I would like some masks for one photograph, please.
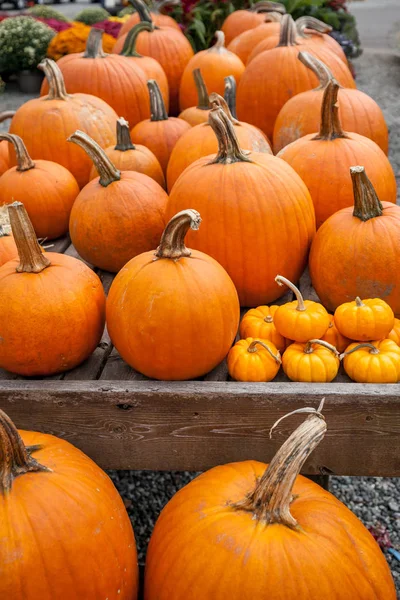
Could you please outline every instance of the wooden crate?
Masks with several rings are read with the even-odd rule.
[[[42,431],[67,439],[93,458],[104,469],[203,470],[220,463],[248,459],[269,460],[282,442],[300,421],[300,416],[284,422],[269,440],[269,431],[273,423],[287,412],[306,406],[317,406],[323,396],[326,400],[324,412],[328,423],[328,431],[324,441],[313,454],[303,470],[309,474],[400,476],[400,456],[398,449],[400,426],[400,385],[365,385],[352,383],[342,371],[332,384],[303,384],[290,382],[281,371],[272,383],[238,383],[229,380],[225,361],[202,379],[185,382],[161,382],[148,379],[135,371],[121,360],[106,331],[93,356],[71,372],[42,379],[20,377],[0,370],[0,407],[5,410],[20,428]],[[67,237],[55,242],[50,250],[78,256]],[[306,298],[317,299],[306,273],[300,281],[300,288]],[[112,274],[97,271],[107,293],[113,278]],[[291,299],[288,293],[280,302]]]

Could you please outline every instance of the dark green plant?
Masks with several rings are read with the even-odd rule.
[[[55,19],[59,21],[66,22],[70,22],[68,18],[64,16],[61,12],[49,6],[43,5],[36,5],[28,9],[28,14],[39,18],[50,19]]]
[[[37,66],[46,55],[48,45],[52,38],[55,36],[56,32],[45,24],[29,16],[20,16],[6,19],[0,22],[0,73],[7,72],[17,72],[23,70],[31,70],[37,67]]]
[[[88,8],[84,9],[77,14],[74,20],[85,24],[90,26],[105,20],[111,16],[108,11],[100,7],[94,8]]]

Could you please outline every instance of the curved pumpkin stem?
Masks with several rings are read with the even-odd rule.
[[[83,54],[82,58],[88,58],[92,59],[99,58],[104,58],[108,56],[103,50],[102,42],[103,32],[102,30],[92,27],[89,33],[87,40],[85,51]]]
[[[264,19],[264,23],[272,23],[274,22],[281,23],[283,17],[282,13],[276,12],[266,12],[265,15]]]
[[[24,206],[21,202],[15,202],[8,206],[9,217],[14,240],[17,247],[20,263],[16,270],[19,273],[40,273],[51,264],[50,260],[43,254],[36,237],[34,229]]]
[[[177,260],[183,257],[191,257],[191,251],[185,247],[184,239],[189,229],[198,230],[201,223],[201,218],[199,213],[192,208],[181,211],[171,218],[164,231],[161,238],[160,244],[155,253],[156,258],[165,258]]]
[[[329,343],[324,340],[314,339],[312,339],[307,342],[305,347],[304,350],[305,353],[310,354],[314,351],[312,346],[315,344],[321,345],[329,350],[338,357],[340,356],[338,351],[335,346]],[[331,328],[331,323],[330,326]]]
[[[17,170],[22,172],[35,168],[35,164],[30,157],[26,147],[21,137],[15,134],[3,133],[0,136],[0,141],[6,141],[12,144],[15,150],[17,162]]]
[[[116,181],[120,180],[121,176],[120,172],[111,161],[102,148],[92,138],[82,131],[78,130],[68,138],[67,141],[72,142],[78,145],[86,152],[93,162],[99,174],[99,182],[104,188]]]
[[[166,7],[175,7],[180,6],[181,3],[180,0],[161,0],[152,3],[152,12],[158,14]]]
[[[354,206],[353,215],[363,221],[382,216],[383,212],[383,207],[379,199],[371,182],[367,176],[363,166],[350,167],[350,172],[353,186]]]
[[[380,352],[378,348],[372,344],[367,342],[363,342],[363,343],[358,344],[355,347],[348,351],[346,351],[340,355],[340,359],[342,359],[347,356],[358,350],[363,348],[367,348],[370,349],[370,354],[376,354],[374,355],[380,354]]]
[[[117,133],[116,131],[117,143],[114,149],[121,151],[135,150],[134,144],[132,143],[128,121],[121,117],[117,121]]]
[[[286,9],[284,5],[280,3],[265,0],[261,0],[252,6],[249,10],[251,12],[261,13],[264,12],[277,12],[281,14],[286,14]]]
[[[274,354],[267,344],[266,345],[263,341],[256,339],[252,341],[247,350],[248,352],[253,353],[257,352],[257,347],[258,345],[265,349],[270,355],[277,363],[277,364],[281,365],[282,363],[279,351],[278,351],[277,355]]]
[[[49,90],[48,94],[44,99],[51,100],[55,99],[60,100],[68,100],[70,96],[68,95],[66,91],[64,79],[61,71],[55,61],[45,58],[37,67],[43,71],[47,80],[49,86]]]
[[[215,158],[207,164],[215,164],[219,163],[224,164],[229,164],[237,162],[252,162],[246,155],[240,147],[233,125],[232,121],[221,107],[212,102],[212,108],[209,114],[208,121],[214,132],[218,141],[218,152]]]
[[[319,80],[320,85],[313,90],[324,90],[328,84],[333,78],[333,74],[327,66],[327,65],[308,52],[299,52],[298,57],[299,60],[316,75]]]
[[[304,463],[324,437],[327,429],[325,419],[321,412],[323,407],[324,399],[318,408],[305,408],[296,410],[284,416],[275,423],[271,430],[270,435],[276,426],[284,419],[294,414],[305,413],[311,413],[308,417],[289,437],[274,456],[255,488],[245,500],[236,503],[231,507],[236,510],[241,510],[252,513],[254,517],[265,524],[279,523],[293,529],[299,527],[297,522],[290,512],[290,505],[293,499],[292,490],[296,479]]]
[[[219,30],[215,32],[216,42],[212,47],[208,49],[208,52],[214,52],[221,53],[226,52],[225,43],[225,35],[223,31]]]
[[[224,111],[226,115],[234,125],[240,125],[240,122],[235,118],[234,118],[232,114],[225,98],[221,96],[215,92],[212,92],[209,97],[209,101],[211,106],[215,108],[218,107]]]
[[[15,111],[9,110],[11,111],[4,111],[0,113],[0,123],[8,119],[14,118],[12,117],[15,115],[16,111]]]
[[[146,4],[143,0],[129,0],[130,3],[133,7],[138,13],[140,18],[140,21],[143,22],[147,21],[148,23],[152,24],[153,28],[154,29],[158,27],[154,27],[150,11]]]
[[[329,25],[314,17],[310,16],[302,16],[295,21],[296,26],[297,30],[298,36],[302,38],[308,38],[312,37],[312,34],[306,34],[306,29],[311,30],[316,35],[321,35],[329,33],[332,31],[332,27]]]
[[[278,43],[277,47],[285,47],[294,46],[298,45],[296,41],[297,33],[297,29],[294,21],[290,14],[285,14],[282,18],[281,23],[279,43]]]
[[[229,76],[224,78],[225,87],[224,88],[224,98],[226,102],[232,117],[236,120],[237,119],[236,106],[236,81],[234,76]]]
[[[289,280],[283,276],[277,275],[275,278],[275,282],[281,286],[285,285],[295,294],[297,301],[297,305],[296,310],[301,311],[305,311],[306,309],[303,297],[299,289]]]
[[[157,121],[168,120],[168,116],[160,89],[157,82],[154,80],[148,80],[147,83],[148,88],[150,97],[150,101],[151,121]]]
[[[122,49],[119,55],[130,57],[142,58],[142,55],[138,53],[136,49],[136,45],[138,38],[139,34],[144,31],[154,31],[153,25],[147,22],[148,21],[144,21],[137,24],[128,32]]]
[[[204,80],[202,76],[200,68],[197,68],[192,71],[194,81],[195,83],[198,97],[198,101],[197,108],[201,110],[210,110],[210,105],[208,95],[208,91]]]
[[[333,77],[327,84],[324,93],[321,108],[321,122],[319,134],[311,140],[323,140],[327,141],[339,138],[344,138],[348,137],[343,130],[341,124],[339,116],[339,109],[337,103],[337,99],[339,88],[340,87],[337,81]]]
[[[365,305],[360,298],[360,297],[357,296],[355,299],[356,306],[359,308],[365,306]]]

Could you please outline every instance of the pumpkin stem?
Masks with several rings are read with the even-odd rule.
[[[11,236],[10,235],[10,233],[5,230],[3,226],[4,225],[0,225],[0,238],[5,237]]]
[[[153,29],[157,27],[154,27],[150,11],[146,4],[143,0],[129,0],[130,3],[137,12],[139,15],[141,23],[146,21],[151,24],[153,25]]]
[[[383,207],[379,199],[371,182],[367,176],[363,166],[350,167],[350,172],[353,186],[354,206],[353,215],[363,221],[366,221],[372,218],[382,216],[383,212]]]
[[[286,8],[282,4],[265,0],[261,0],[252,6],[248,11],[257,13],[268,12],[275,12],[283,14],[286,12]]]
[[[116,132],[117,139],[117,143],[114,149],[121,151],[135,150],[134,144],[132,143],[128,121],[121,117],[117,121],[117,134]]]
[[[122,49],[119,55],[130,57],[142,58],[142,55],[138,53],[136,49],[136,45],[138,38],[139,34],[144,31],[153,31],[154,29],[153,25],[146,21],[142,21],[137,24],[129,31],[127,35]]]
[[[282,276],[278,275],[275,278],[275,282],[281,286],[285,285],[295,294],[297,301],[297,305],[296,310],[301,311],[305,311],[306,309],[303,297],[299,289],[291,282],[286,278]]]
[[[4,495],[10,492],[12,487],[13,481],[16,477],[31,472],[51,472],[51,470],[37,462],[30,454],[15,426],[9,417],[0,409],[0,494]]]
[[[120,180],[121,176],[120,172],[111,161],[102,148],[89,136],[85,133],[79,130],[78,130],[68,138],[67,141],[72,142],[78,145],[86,152],[93,162],[100,177],[99,182],[104,188],[116,181]]]
[[[307,342],[305,347],[304,350],[305,353],[310,354],[314,351],[313,349],[313,345],[316,344],[320,345],[326,348],[332,352],[335,356],[339,357],[339,353],[335,346],[323,340],[316,339],[312,339]]]
[[[293,432],[276,453],[254,489],[247,498],[233,505],[234,510],[243,510],[252,513],[257,519],[265,524],[279,523],[293,529],[298,528],[298,524],[290,512],[290,505],[293,499],[292,489],[296,479],[304,463],[324,437],[327,429],[325,419],[321,412],[323,407],[324,399],[318,408],[305,408],[296,410],[279,419],[273,426],[270,432],[270,436],[277,425],[285,418],[294,414],[303,413],[311,413],[305,421]]]
[[[0,113],[0,123],[8,119],[10,119],[15,115],[16,111],[9,110],[11,111],[4,111]]]
[[[345,138],[349,137],[343,131],[339,117],[339,109],[337,103],[337,97],[340,85],[333,77],[327,84],[324,91],[321,108],[321,122],[319,134],[311,140],[323,140],[328,141],[340,138]]]
[[[225,44],[225,35],[223,31],[219,30],[215,31],[216,43],[207,51],[210,52],[215,52],[219,53],[224,52],[226,51]]]
[[[150,97],[150,101],[151,121],[157,121],[168,120],[168,116],[160,89],[157,82],[154,80],[148,80],[147,83],[148,88]]]
[[[45,98],[48,100],[68,100],[70,96],[66,91],[64,79],[61,71],[55,61],[46,58],[42,60],[42,61],[38,66],[44,73],[47,80],[49,86],[49,90],[48,94]]]
[[[361,307],[365,305],[364,304],[360,298],[360,297],[357,296],[355,299],[355,302],[357,307]]]
[[[345,357],[362,348],[369,348],[370,350],[369,354],[374,354],[376,355],[380,353],[379,349],[377,347],[370,343],[366,342],[358,344],[355,347],[348,351],[346,351],[340,355],[340,359],[342,359]]]
[[[253,353],[257,352],[257,347],[258,345],[264,348],[277,363],[277,364],[281,365],[282,364],[281,357],[279,351],[278,351],[276,355],[272,352],[272,350],[268,347],[269,346],[260,340],[256,339],[252,341],[247,350],[248,352]]]
[[[278,12],[267,12],[266,14],[265,12],[264,23],[272,23],[274,22],[281,23],[282,19],[282,14]]]
[[[240,125],[239,121],[235,118],[233,116],[227,102],[224,97],[221,96],[215,92],[212,92],[209,97],[209,101],[211,106],[215,108],[217,107],[222,109],[230,120],[234,125]]]
[[[191,251],[186,248],[184,241],[189,228],[193,230],[198,230],[201,223],[201,218],[199,213],[193,209],[186,209],[178,213],[170,220],[165,228],[161,238],[160,243],[155,253],[156,258],[167,258],[177,260],[183,257],[191,257]]]
[[[294,46],[298,45],[296,41],[297,33],[296,25],[293,19],[290,14],[285,14],[282,18],[281,22],[279,43],[278,43],[277,47],[285,47]]]
[[[88,58],[92,59],[99,58],[104,58],[108,56],[103,50],[102,41],[103,31],[99,29],[92,27],[90,30],[86,45],[85,51],[83,54],[82,58]]]
[[[209,164],[215,164],[220,163],[225,164],[229,164],[237,162],[252,162],[244,153],[240,147],[234,128],[232,121],[221,107],[217,103],[212,102],[212,108],[209,114],[208,121],[214,132],[218,141],[218,152],[215,158],[211,160]]]
[[[195,68],[192,73],[196,88],[198,97],[198,101],[197,108],[201,110],[210,110],[210,105],[208,95],[208,91],[206,85],[202,76],[200,68]]]
[[[173,7],[180,6],[181,3],[180,0],[161,0],[156,2],[152,2],[152,12],[158,14],[166,7]]]
[[[332,32],[332,27],[316,18],[311,16],[302,16],[295,21],[298,36],[302,38],[309,38],[313,36],[306,33],[306,29],[312,30],[313,34],[318,35],[326,34]]]
[[[0,136],[0,141],[7,141],[13,144],[15,150],[17,162],[17,171],[26,171],[31,169],[35,167],[35,164],[32,160],[29,155],[26,147],[21,137],[15,134],[3,133]]]
[[[34,229],[24,206],[21,202],[15,202],[8,206],[10,222],[15,243],[17,247],[20,263],[15,270],[20,273],[40,273],[51,264],[49,259],[43,254],[36,237]]]
[[[265,322],[269,323],[273,323],[273,317],[271,315],[267,315],[264,319]]]
[[[299,52],[298,57],[299,60],[316,75],[319,80],[319,86],[313,90],[324,90],[328,84],[333,78],[332,73],[325,63],[324,63],[308,52]]]
[[[229,76],[224,78],[225,87],[224,88],[224,98],[226,102],[230,112],[232,116],[235,120],[237,119],[236,104],[236,81],[234,76]]]

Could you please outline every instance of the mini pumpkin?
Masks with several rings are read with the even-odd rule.
[[[392,329],[388,335],[388,339],[395,341],[395,342],[399,347],[400,345],[400,319],[396,318],[395,317],[394,324],[394,325]]]
[[[323,340],[313,339],[303,343],[292,343],[286,350],[283,356],[282,362],[283,370],[290,380],[298,382],[310,382],[327,383],[333,381],[337,375],[340,364],[339,353],[335,346]]]
[[[279,307],[275,305],[271,306],[261,306],[249,310],[244,316],[241,321],[239,331],[241,339],[252,338],[259,338],[271,341],[278,350],[283,353],[290,341],[281,335],[277,330],[274,323],[274,315]]]
[[[267,382],[272,380],[278,372],[282,363],[280,354],[275,345],[269,340],[254,339],[251,337],[239,340],[231,349],[228,354],[227,361],[229,374],[235,381],[250,382]]]
[[[253,30],[264,22],[266,16],[268,16],[270,12],[277,12],[283,14],[287,11],[281,3],[261,0],[246,10],[237,10],[229,14],[224,21],[221,28],[225,35],[227,44],[228,44],[244,32],[249,30]]]
[[[354,343],[350,345],[342,355],[344,368],[349,377],[353,380],[359,383],[398,383],[400,379],[400,347],[391,339],[384,339],[367,343]]]
[[[7,141],[0,141],[0,176],[6,171],[10,168],[9,151],[8,145]],[[5,111],[0,113],[0,124],[4,121],[13,117],[16,111]]]
[[[290,280],[277,274],[274,281],[280,286],[286,285],[296,296],[296,300],[278,307],[274,316],[274,323],[277,330],[282,336],[297,342],[306,342],[313,338],[321,338],[326,332],[330,323],[330,318],[325,308],[319,303],[308,300],[304,300],[300,291]]]
[[[179,115],[180,118],[188,122],[192,127],[202,123],[207,123],[210,106],[207,88],[201,73],[200,68],[195,68],[192,73],[196,88],[198,100],[197,105],[184,109]]]
[[[394,313],[390,306],[384,301],[378,298],[362,300],[358,296],[354,301],[341,304],[336,310],[334,314],[335,323],[341,334],[353,340],[360,341],[380,340],[387,338],[394,325]]]
[[[343,352],[349,346],[352,341],[348,338],[342,335],[336,326],[333,315],[329,315],[330,319],[330,323],[326,333],[322,336],[321,340],[329,343],[336,348],[339,352]]]

